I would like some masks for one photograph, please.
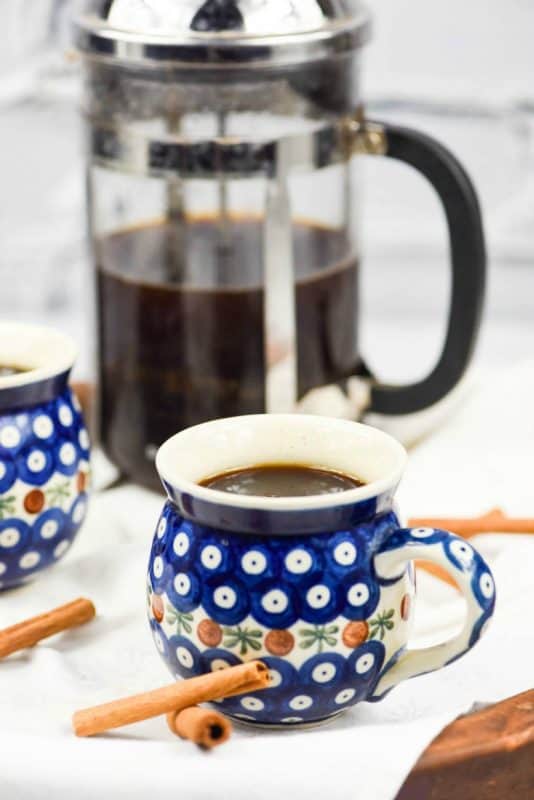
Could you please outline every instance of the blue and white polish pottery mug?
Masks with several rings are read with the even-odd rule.
[[[258,658],[270,668],[271,687],[261,692],[222,700],[219,707],[230,716],[258,725],[297,726],[320,722],[361,701],[377,701],[402,680],[443,667],[468,651],[477,642],[494,610],[495,590],[491,570],[471,544],[442,529],[401,527],[393,498],[407,457],[402,446],[387,434],[365,425],[324,417],[274,414],[245,416],[208,422],[180,432],[159,448],[156,464],[168,497],[158,522],[151,549],[148,574],[148,614],[156,646],[173,675],[188,677]],[[323,467],[360,478],[366,485],[340,493],[302,497],[276,498],[231,494],[197,485],[203,479],[235,468],[284,463]],[[415,591],[413,559],[425,559],[445,568],[458,583],[468,607],[462,631],[446,642],[422,650],[408,647],[413,618]]]
[[[10,588],[31,580],[41,571],[57,562],[68,550],[85,517],[90,479],[90,444],[79,402],[67,384],[76,354],[76,349],[72,340],[58,331],[38,326],[15,323],[0,323],[0,589]]]

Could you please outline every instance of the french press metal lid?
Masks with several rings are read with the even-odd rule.
[[[241,68],[269,69],[296,66],[353,51],[368,41],[370,30],[368,13],[361,4],[342,0],[195,0],[97,0],[89,5],[88,12],[77,21],[77,45],[82,52],[139,64],[170,64],[174,66],[235,69]]]

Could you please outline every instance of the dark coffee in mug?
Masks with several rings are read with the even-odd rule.
[[[205,479],[198,484],[204,487],[234,494],[270,497],[298,497],[339,493],[365,485],[359,478],[334,471],[306,465],[266,464],[228,471]]]

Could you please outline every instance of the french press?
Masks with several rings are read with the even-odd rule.
[[[366,373],[358,348],[358,265],[361,256],[357,233],[357,179],[350,161],[361,153],[399,159],[422,172],[436,188],[445,210],[450,238],[452,291],[447,337],[438,363],[428,378],[409,386],[384,386],[369,376],[371,411],[398,415],[423,409],[439,400],[458,382],[469,361],[479,325],[485,273],[485,253],[479,205],[469,178],[453,156],[435,140],[415,131],[365,120],[359,88],[359,56],[370,31],[368,12],[358,3],[333,0],[97,0],[76,23],[77,47],[83,53],[88,150],[88,200],[98,296],[101,443],[123,473],[145,485],[157,485],[152,459],[158,446],[175,431],[211,418],[267,411],[290,411],[309,390],[331,384],[342,385],[350,376]]]

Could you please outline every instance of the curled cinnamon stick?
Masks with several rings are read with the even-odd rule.
[[[222,744],[230,737],[232,729],[230,721],[217,711],[196,706],[177,711],[169,712],[167,716],[167,723],[170,730],[182,738],[189,740],[202,747],[209,749]]]
[[[108,730],[172,712],[176,712],[199,703],[212,701],[232,694],[238,694],[267,688],[269,681],[269,673],[267,667],[259,660],[220,670],[177,682],[155,690],[117,700],[98,706],[78,711],[73,715],[73,729],[77,736],[91,736]]]
[[[40,615],[16,624],[0,631],[0,659],[22,649],[33,646],[43,639],[66,630],[86,623],[93,619],[96,613],[93,603],[85,598],[78,598],[72,602]]]

